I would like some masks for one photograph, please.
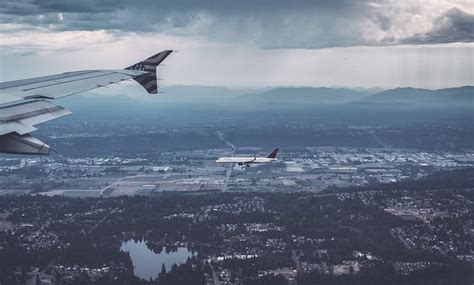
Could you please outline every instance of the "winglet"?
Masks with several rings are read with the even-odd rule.
[[[277,154],[279,149],[277,148],[276,148],[266,157],[269,158],[276,158]]]
[[[156,71],[157,66],[170,54],[174,51],[172,50],[165,50],[148,58],[124,69],[131,70],[135,70],[146,71],[147,73],[138,76],[133,79],[144,87],[148,93],[153,94],[157,94],[158,90]]]

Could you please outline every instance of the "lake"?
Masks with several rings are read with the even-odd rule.
[[[161,271],[163,263],[167,272],[170,270],[172,265],[175,264],[179,265],[185,263],[189,257],[193,257],[193,253],[185,247],[178,247],[176,251],[166,252],[164,247],[160,253],[153,252],[147,245],[145,240],[135,242],[132,239],[122,243],[120,250],[129,253],[134,267],[134,274],[138,277],[147,280],[156,278]]]

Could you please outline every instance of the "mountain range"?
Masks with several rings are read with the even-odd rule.
[[[126,89],[115,92],[115,99],[89,94],[77,97],[73,96],[65,100],[68,105],[87,105],[89,101],[99,104],[117,105],[142,104],[152,105],[157,104],[162,106],[170,104],[185,105],[194,105],[221,106],[241,108],[278,107],[284,108],[289,106],[310,107],[329,105],[344,105],[395,106],[432,106],[441,107],[445,106],[474,108],[474,86],[466,86],[434,90],[406,87],[380,91],[376,89],[360,89],[317,87],[286,87],[255,89],[232,89],[224,87],[204,86],[166,86],[161,89],[165,93],[154,95],[142,94],[135,89],[130,92]],[[88,98],[86,103],[84,97]]]
[[[434,105],[438,106],[448,104],[474,107],[474,86],[465,86],[461,87],[435,90],[411,88],[397,88],[374,93],[367,90],[357,90],[342,88],[326,88],[322,87],[318,88],[309,87],[285,88],[276,88],[264,92],[244,95],[237,97],[241,103],[279,105],[280,104],[290,104],[294,105],[301,104],[311,105],[316,104],[345,104],[350,103],[385,104],[394,104],[399,105],[403,104],[414,105]]]

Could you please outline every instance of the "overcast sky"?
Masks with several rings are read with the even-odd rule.
[[[169,1],[157,0],[141,1],[107,0],[100,1],[84,0],[0,1],[0,80],[4,81],[81,69],[108,68],[122,68],[164,49],[172,49],[180,51],[170,56],[159,71],[166,84],[195,84],[239,87],[306,86],[378,87],[389,88],[404,86],[439,88],[474,84],[474,1],[470,0],[379,0],[366,1],[336,0],[309,1],[297,0],[175,0]]]

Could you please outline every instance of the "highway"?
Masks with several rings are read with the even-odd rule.
[[[222,192],[226,192],[228,187],[228,184],[230,180],[232,173],[234,165],[233,164],[229,164],[229,166],[226,172],[226,177],[222,188]],[[225,139],[225,138],[222,132],[220,131],[217,133],[220,139],[228,146],[232,149],[232,152],[231,156],[234,157],[235,155],[236,149],[237,149],[234,144]]]

